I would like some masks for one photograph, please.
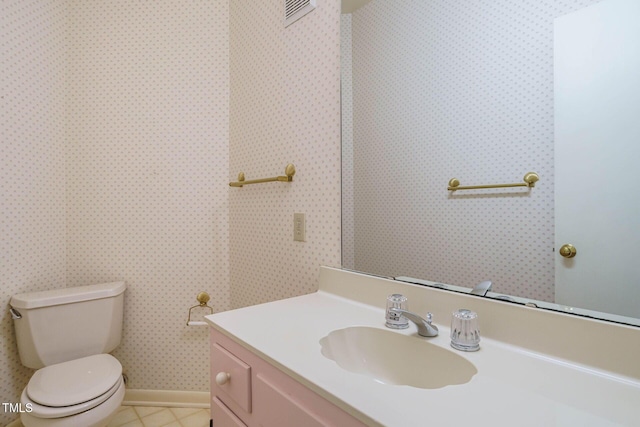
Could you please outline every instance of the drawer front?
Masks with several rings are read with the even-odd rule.
[[[216,427],[247,427],[226,405],[215,396],[212,400],[211,412],[213,421],[213,425]]]
[[[218,343],[214,342],[211,347],[212,369],[211,374],[213,379],[212,388],[212,394],[216,395],[224,402],[226,402],[226,398],[230,398],[241,408],[248,413],[251,413],[251,367],[223,347]],[[217,377],[220,375],[224,378],[226,373],[227,381],[216,381]]]

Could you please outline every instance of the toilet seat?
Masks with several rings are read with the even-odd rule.
[[[122,367],[118,360],[108,354],[98,354],[45,367],[35,372],[27,386],[27,394],[32,401],[41,405],[52,407],[58,407],[76,405],[93,399],[105,393],[115,384],[122,373]]]
[[[121,377],[116,384],[104,394],[92,400],[71,406],[53,407],[44,406],[32,401],[28,396],[25,388],[22,393],[21,398],[21,402],[23,406],[32,408],[29,415],[35,418],[51,419],[68,417],[88,411],[99,406],[108,400],[122,388],[124,388],[124,382]],[[26,406],[27,403],[31,406]]]
[[[31,403],[32,415],[42,418],[55,418],[73,415],[96,407],[111,397],[118,389],[122,382],[122,367],[117,359],[107,354],[99,354],[45,367],[37,371],[32,377],[22,394],[22,403]]]

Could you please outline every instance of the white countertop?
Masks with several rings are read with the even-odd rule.
[[[329,400],[370,425],[398,426],[447,425],[490,426],[589,426],[640,425],[640,381],[528,351],[521,348],[483,337],[480,351],[471,353],[459,352],[449,347],[449,325],[435,319],[441,333],[435,338],[420,338],[413,323],[408,330],[397,331],[454,351],[474,364],[479,372],[468,383],[436,389],[422,389],[404,386],[382,384],[366,376],[346,371],[321,354],[319,340],[335,330],[353,326],[366,326],[384,328],[384,310],[326,292],[320,291],[313,294],[206,316],[207,321],[214,327]],[[415,369],[430,369],[429,360],[424,360],[424,364]]]

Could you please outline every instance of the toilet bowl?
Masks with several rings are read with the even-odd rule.
[[[22,407],[28,410],[20,415],[24,427],[105,427],[116,413],[123,400],[125,389],[121,373],[121,364],[109,354],[100,354],[45,367],[35,373],[22,393],[21,399]]]

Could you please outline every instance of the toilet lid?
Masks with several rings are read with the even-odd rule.
[[[56,407],[76,405],[93,399],[107,392],[120,378],[122,371],[122,367],[118,360],[107,354],[100,354],[82,358],[45,367],[37,371],[32,377],[27,386],[26,391],[30,399],[39,404],[52,407]]]
[[[103,404],[108,400],[116,396],[116,400],[119,406],[124,395],[124,382],[121,378],[109,391],[94,399],[77,405],[57,407],[44,406],[36,403],[28,397],[26,388],[24,389],[20,400],[24,407],[31,408],[30,415],[36,418],[63,418],[86,412],[95,408]],[[117,394],[120,394],[118,401]]]

